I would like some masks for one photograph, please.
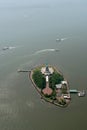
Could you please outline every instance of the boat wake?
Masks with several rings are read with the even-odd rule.
[[[4,51],[14,49],[17,47],[11,46],[6,46],[1,49]]]
[[[56,52],[60,50],[56,49],[42,49],[44,50],[40,50],[34,53],[35,54],[37,54],[47,52],[55,52],[56,50]]]
[[[10,49],[15,49],[17,47],[14,47],[10,46],[9,49],[12,50]]]
[[[43,54],[45,54],[49,52],[59,52],[61,50],[57,49],[41,49],[43,50],[39,50],[34,53],[30,54],[31,55],[27,54],[29,55],[24,55],[23,58],[28,57],[30,57],[38,55],[42,53]]]
[[[30,101],[27,101],[26,104],[29,108],[34,108],[34,102]]]
[[[5,46],[1,48],[0,49],[0,56],[3,55],[7,54],[8,52],[15,49],[21,47],[19,46],[15,47],[17,46]]]
[[[56,40],[57,42],[61,42],[66,40],[70,38],[57,38]]]

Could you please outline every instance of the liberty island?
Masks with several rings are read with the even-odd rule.
[[[41,96],[41,98],[48,102],[52,103],[53,104],[61,107],[65,107],[69,105],[71,99],[70,95],[69,84],[67,80],[65,78],[62,73],[59,69],[56,69],[56,67],[49,65],[41,65],[39,66],[38,66],[32,69],[30,73],[29,72],[29,76],[34,86]]]
[[[47,102],[51,102],[50,103],[55,105],[58,106],[63,107],[63,108],[68,106],[70,104],[71,98],[71,94],[77,94],[79,98],[80,97],[84,97],[86,94],[85,90],[81,91],[79,91],[76,89],[70,89],[69,83],[66,79],[61,71],[55,67],[56,66],[41,64],[43,65],[38,65],[29,70],[24,70],[18,69],[18,72],[28,72],[29,74],[29,78],[31,81],[33,85],[38,92],[41,96],[41,99],[43,99]]]

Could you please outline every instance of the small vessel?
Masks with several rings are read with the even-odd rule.
[[[69,38],[57,38],[56,40],[57,42],[61,42],[68,39]]]
[[[2,48],[3,51],[8,50],[10,50],[15,48],[17,47],[11,46],[6,46]]]
[[[3,47],[2,50],[4,50],[4,51],[9,49],[9,47],[5,46],[7,47]]]
[[[78,94],[79,97],[84,97],[86,94],[85,90],[81,91],[79,91]]]
[[[60,38],[56,39],[56,41],[61,42],[62,40],[63,39],[58,39]]]

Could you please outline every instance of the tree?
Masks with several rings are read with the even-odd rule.
[[[62,83],[60,82],[64,80],[63,76],[58,73],[54,72],[56,73],[52,73],[54,74],[50,77],[49,81],[50,83],[50,87],[54,90],[55,89],[55,85],[58,84]]]
[[[40,89],[44,89],[46,85],[46,81],[45,78],[40,71],[41,70],[35,70],[32,77],[34,81],[38,88],[39,86]]]

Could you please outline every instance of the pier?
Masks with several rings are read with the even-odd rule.
[[[70,93],[78,93],[78,90],[74,89],[70,89]]]
[[[31,72],[31,70],[24,70],[18,69],[17,72]]]
[[[84,97],[86,94],[85,90],[79,91],[75,89],[71,89],[73,90],[70,90],[70,93],[76,94],[80,97]]]

